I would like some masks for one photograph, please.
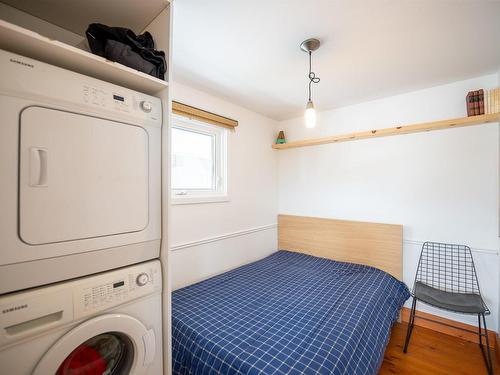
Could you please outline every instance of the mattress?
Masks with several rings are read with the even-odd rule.
[[[400,308],[410,295],[408,289],[404,284],[385,272],[372,267],[335,261],[287,251],[279,251],[263,259],[190,286],[174,291],[172,295],[172,326],[173,374],[376,374],[380,367],[393,323],[397,320]]]

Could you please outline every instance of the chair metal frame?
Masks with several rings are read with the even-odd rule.
[[[478,317],[478,328],[479,344],[489,375],[493,374],[493,367],[485,316],[491,314],[483,299],[480,290],[475,267],[470,247],[463,245],[450,244],[428,241],[423,244],[418,265],[413,287],[411,294],[413,298],[411,310],[408,325],[406,338],[403,352],[407,353],[408,348],[415,321],[415,318],[420,318],[416,313],[416,306],[418,298],[415,293],[415,287],[418,282],[439,290],[452,293],[465,294],[477,294],[481,299],[484,308],[483,312],[477,313]],[[426,301],[420,300],[422,302],[439,308],[458,313],[466,313],[445,308],[441,306],[436,306]],[[483,344],[483,337],[485,337],[486,351]]]

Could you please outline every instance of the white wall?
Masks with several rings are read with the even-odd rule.
[[[472,247],[482,290],[492,313],[488,321],[489,328],[496,330],[499,292],[498,229],[498,166],[499,136],[497,124],[455,129],[278,151],[279,213],[404,224],[404,280],[411,288],[422,241],[429,240],[467,244]],[[281,122],[276,130],[283,129],[289,140],[329,135],[465,116],[465,95],[470,90],[497,86],[497,75],[495,74],[319,113],[317,129],[305,129],[302,118]],[[420,305],[420,309],[476,325],[476,318],[449,314]]]
[[[277,122],[223,100],[179,84],[174,84],[172,99],[238,120],[239,124],[235,131],[230,131],[228,139],[228,186],[230,202],[183,205],[172,205],[170,215],[172,281],[174,289],[181,287],[263,257],[276,250],[277,244],[276,218],[277,214],[277,181],[276,156],[270,146],[274,139]]]

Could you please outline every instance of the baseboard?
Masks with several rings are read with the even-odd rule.
[[[415,325],[463,339],[470,342],[479,343],[477,333],[478,327],[438,316],[433,314],[428,313],[417,310],[416,314]],[[500,348],[498,345],[499,340],[496,332],[489,330],[488,331],[489,346],[494,349],[495,347]],[[409,322],[410,309],[403,306],[401,313],[402,322]],[[500,360],[500,355],[498,349],[496,352],[497,360]]]

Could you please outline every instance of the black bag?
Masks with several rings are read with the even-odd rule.
[[[89,24],[86,34],[91,51],[95,54],[153,76],[164,80],[167,67],[164,52],[155,50],[154,41],[149,31],[137,36],[132,30],[119,27],[109,27],[105,25],[97,23]]]

